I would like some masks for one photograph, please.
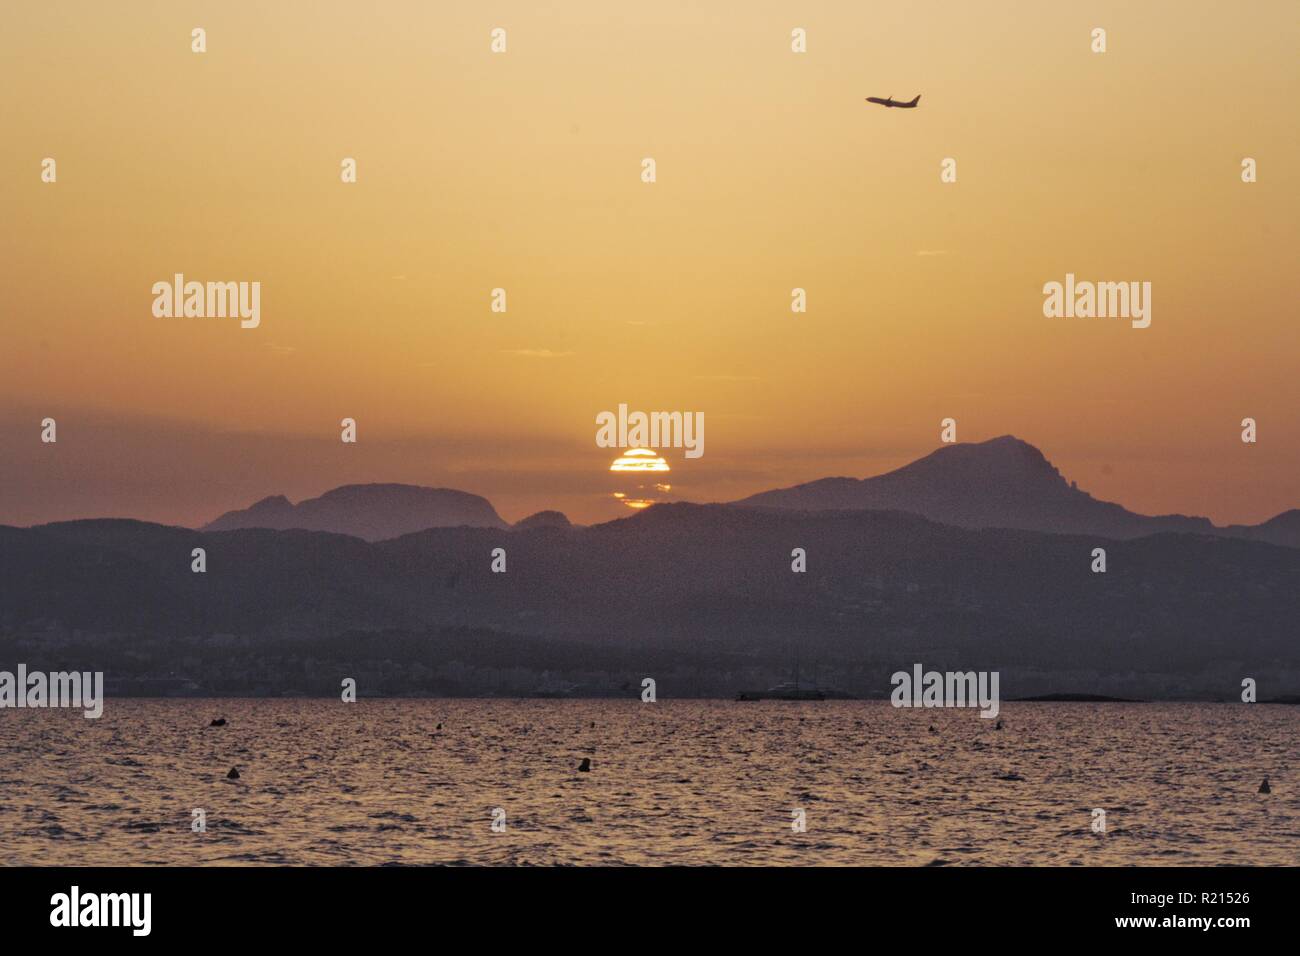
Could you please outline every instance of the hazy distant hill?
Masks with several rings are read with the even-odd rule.
[[[736,503],[749,506],[806,510],[891,509],[917,514],[939,522],[967,528],[1009,528],[1126,539],[1168,531],[1227,535],[1300,548],[1300,512],[1289,511],[1261,525],[1217,528],[1206,518],[1177,515],[1147,516],[1131,512],[1117,504],[1097,500],[1065,479],[1037,448],[1010,435],[983,442],[947,445],[925,457],[889,473],[864,479],[828,478],[754,495]]]
[[[320,532],[253,530],[206,532],[117,520],[67,522],[28,529],[0,528],[0,633],[21,634],[37,649],[50,633],[116,634],[92,646],[129,655],[123,666],[159,667],[173,641],[223,633],[243,637],[249,673],[270,673],[330,646],[347,663],[339,634],[469,627],[616,650],[635,661],[670,653],[701,687],[728,689],[751,667],[786,671],[795,652],[818,664],[824,681],[882,691],[880,674],[915,661],[937,666],[1003,669],[1005,695],[1069,690],[1142,697],[1209,687],[1230,697],[1244,675],[1269,679],[1266,695],[1300,692],[1300,649],[1294,634],[1300,615],[1300,550],[1220,537],[1166,533],[1125,541],[1011,530],[965,530],[899,512],[804,512],[680,504],[655,506],[629,518],[587,528],[436,528],[376,543]],[[398,668],[410,647],[435,647],[414,638],[389,646],[377,637],[365,646]],[[555,672],[591,663],[556,644]],[[1108,549],[1108,573],[1091,573],[1091,550],[1100,544]],[[506,548],[508,572],[491,573],[491,551]],[[193,547],[206,548],[207,573],[190,571]],[[791,549],[807,551],[807,573],[791,572]],[[297,641],[302,649],[262,659],[286,641]],[[229,657],[212,651],[213,668]]]
[[[1296,547],[1300,547],[1300,509],[1292,509],[1256,526],[1233,525],[1223,530],[1227,533],[1257,541]]]
[[[206,526],[203,530],[220,531],[251,528],[316,530],[356,536],[368,541],[377,541],[428,528],[463,526],[501,528],[507,526],[485,498],[461,491],[400,484],[361,484],[343,486],[294,505],[282,496],[268,497],[243,510],[227,512]]]
[[[567,516],[556,510],[545,510],[529,516],[517,522],[513,526],[515,530],[527,530],[535,528],[546,527],[565,529],[571,528],[572,525]]]

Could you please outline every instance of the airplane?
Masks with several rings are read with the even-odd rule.
[[[871,97],[867,97],[865,101],[891,108],[914,108],[919,104],[920,95],[918,94],[914,99],[909,102],[893,101],[892,96],[885,98]]]

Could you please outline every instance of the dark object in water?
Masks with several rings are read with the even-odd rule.
[[[217,718],[210,721],[209,727],[221,727],[227,725],[227,720],[224,718]]]
[[[438,723],[436,727],[436,730],[442,730],[443,726],[443,724],[442,723]]]
[[[930,725],[928,729],[930,733],[938,733],[938,732],[934,725]]]
[[[1271,793],[1271,789],[1267,775],[1263,780],[1258,789],[1258,793],[1266,794]]]
[[[999,730],[1003,729],[1003,721],[1000,719],[998,719],[994,728],[995,730]]]
[[[578,768],[577,768],[579,772],[590,772],[591,768],[591,763],[590,758],[586,758],[584,757],[581,762]]]
[[[240,774],[236,768],[232,767],[225,777],[228,779],[240,779]]]
[[[787,681],[763,691],[755,690],[742,690],[735,696],[737,701],[785,700],[790,701],[821,701],[826,699],[826,693],[816,688],[800,687],[797,682]]]
[[[595,721],[591,721],[590,726],[592,728],[594,728],[596,726]]]

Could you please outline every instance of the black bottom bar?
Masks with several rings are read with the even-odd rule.
[[[731,948],[748,941],[770,947],[775,940],[829,947],[834,939],[899,940],[914,944],[1015,940],[1057,941],[1096,937],[1185,940],[1194,937],[1230,944],[1244,933],[1280,933],[1293,923],[1295,869],[1176,868],[1090,869],[597,869],[425,868],[323,869],[247,868],[12,868],[0,870],[0,906],[7,940],[37,935],[177,943],[356,942],[426,938],[448,945],[462,932],[493,943],[516,941],[533,945],[677,945],[713,941]],[[123,897],[103,904],[101,894],[149,893],[149,936],[136,938],[131,924],[143,925],[143,907],[129,910]],[[79,903],[78,922],[119,911],[117,927],[53,926],[50,917],[70,923],[73,886]]]

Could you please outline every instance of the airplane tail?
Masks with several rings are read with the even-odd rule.
[[[921,97],[919,93],[908,105],[911,106],[915,106],[918,104]]]

